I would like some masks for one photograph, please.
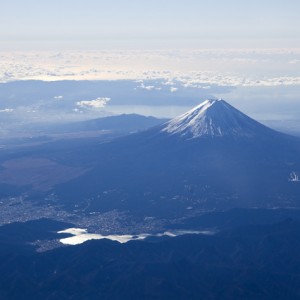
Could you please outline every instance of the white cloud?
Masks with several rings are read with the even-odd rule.
[[[163,83],[164,85],[168,85],[172,86],[176,84],[173,82],[169,79],[170,80],[168,80]]]
[[[178,91],[178,88],[174,87],[171,87],[170,90],[173,94],[174,92]]]
[[[112,99],[107,97],[101,98],[99,96],[99,98],[92,100],[86,100],[78,101],[76,104],[81,107],[89,108],[93,108],[97,109],[102,108]]]
[[[300,58],[300,48],[287,48],[285,49],[207,49],[160,51],[65,51],[59,54],[49,51],[42,54],[38,52],[1,52],[0,69],[0,82],[6,82],[16,80],[46,80],[50,81],[57,80],[112,80],[119,79],[138,80],[139,88],[151,91],[159,89],[152,84],[144,85],[142,80],[163,79],[165,85],[174,86],[174,82],[181,82],[192,87],[199,87],[202,83],[205,87],[209,85],[230,86],[267,86],[290,85],[300,85],[300,79],[297,75]],[[287,77],[280,78],[281,74]],[[277,74],[275,79],[273,74]]]
[[[143,82],[142,82],[139,87],[139,88],[144,89],[150,91],[155,89],[155,86],[151,85],[146,86],[146,84],[145,86]]]
[[[142,88],[146,90],[150,91],[155,89],[155,86],[143,86]]]
[[[54,96],[54,99],[57,100],[62,100],[63,98],[63,96],[59,95],[61,96]]]
[[[300,62],[300,60],[298,59],[293,60],[289,61],[289,64],[299,64]]]
[[[161,87],[157,87],[152,85],[146,85],[142,82],[144,81],[135,81],[140,83],[140,85],[138,86],[140,89],[144,89],[149,91],[156,90],[162,90],[162,88]],[[149,74],[151,73],[146,73],[149,75],[151,75]],[[152,76],[150,76],[148,76],[150,77]]]
[[[9,113],[15,111],[12,109],[7,108],[5,109],[0,110],[0,113]]]
[[[75,108],[71,111],[78,113],[82,113],[82,111],[77,108]]]

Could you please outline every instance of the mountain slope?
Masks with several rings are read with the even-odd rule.
[[[242,113],[220,98],[219,100],[207,100],[184,114],[166,123],[162,131],[171,134],[177,134],[184,138],[198,138],[202,136],[212,136],[217,137],[224,136],[247,137],[254,137],[260,134],[271,134],[271,130]]]
[[[279,133],[264,126],[235,109],[224,101],[208,100],[184,115],[165,123],[144,131],[107,142],[100,139],[93,139],[86,141],[46,143],[38,147],[31,147],[7,153],[7,157],[1,156],[0,182],[3,197],[17,191],[35,199],[51,198],[54,192],[60,204],[73,211],[79,206],[85,208],[85,212],[106,211],[115,209],[129,211],[140,216],[166,216],[170,217],[197,214],[212,210],[224,210],[236,207],[300,207],[300,182],[296,180],[300,174],[300,143],[298,138]],[[37,162],[48,162],[43,164],[38,167]]]
[[[299,207],[300,183],[290,181],[291,173],[300,174],[300,146],[299,139],[271,130],[239,112],[224,101],[215,101],[209,100],[183,116],[148,130],[94,148],[89,157],[98,156],[90,171],[74,180],[58,186],[54,189],[63,203],[72,207],[83,199],[87,199],[90,211],[117,209],[152,215],[182,215],[186,213],[198,213],[204,210],[222,210],[235,207]]]

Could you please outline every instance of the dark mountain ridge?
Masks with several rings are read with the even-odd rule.
[[[64,133],[87,131],[95,131],[104,130],[111,131],[117,133],[127,133],[141,131],[163,123],[167,121],[167,119],[159,119],[154,117],[135,114],[123,114],[119,115],[109,116],[78,122],[71,122],[67,123],[48,126],[44,129],[49,132],[56,133]]]
[[[156,239],[141,241],[133,241],[126,244],[121,244],[107,240],[93,241],[74,247],[65,247],[41,253],[13,251],[0,254],[0,267],[2,275],[0,279],[0,299],[115,299],[199,299],[199,295],[204,299],[299,299],[300,291],[300,280],[299,276],[300,264],[300,225],[299,221],[288,219],[278,223],[249,225],[229,229],[212,236],[188,235],[172,238]]]

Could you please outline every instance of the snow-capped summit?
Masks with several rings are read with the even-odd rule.
[[[259,123],[236,109],[222,99],[218,100],[207,100],[189,111],[180,116],[175,118],[164,124],[164,126],[161,131],[173,135],[177,135],[189,139],[205,136],[223,137],[224,136],[249,137],[254,137],[266,131],[271,132],[273,131]]]
[[[208,100],[188,112],[168,122],[140,132],[82,149],[74,157],[83,165],[82,169],[88,171],[74,180],[54,186],[54,193],[68,205],[80,204],[84,198],[89,197],[92,211],[106,211],[113,210],[134,212],[136,214],[158,217],[184,217],[189,215],[189,207],[193,207],[192,212],[227,210],[238,207],[248,208],[293,207],[300,208],[300,185],[298,179],[300,172],[300,142],[299,138],[289,136],[269,129],[234,108],[223,100]]]

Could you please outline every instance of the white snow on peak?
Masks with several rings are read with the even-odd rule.
[[[245,115],[230,105],[222,99],[217,100],[213,99],[209,100],[206,100],[189,111],[178,117],[177,117],[166,123],[161,131],[174,135],[176,134],[189,139],[205,136],[255,136],[262,128],[267,129],[266,127]]]

